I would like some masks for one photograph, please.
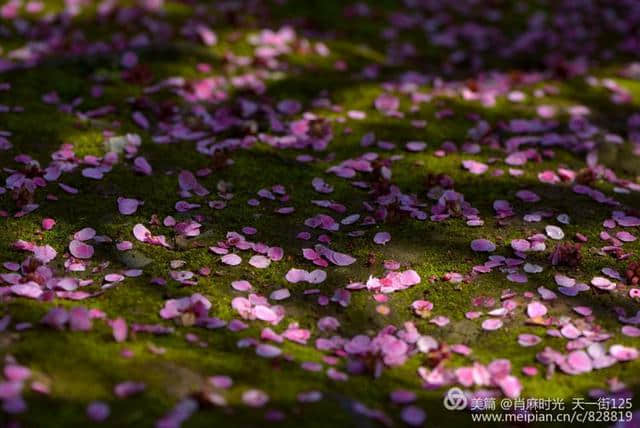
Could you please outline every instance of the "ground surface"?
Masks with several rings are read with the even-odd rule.
[[[353,4],[337,1],[33,1],[9,0],[0,9],[0,286],[0,348],[4,365],[2,425],[31,427],[86,426],[93,420],[108,426],[262,426],[265,422],[288,426],[469,425],[471,412],[445,410],[442,399],[450,386],[464,389],[469,406],[479,397],[563,399],[569,412],[577,396],[593,403],[629,398],[640,388],[638,274],[626,272],[640,249],[640,62],[640,9],[638,1],[381,1]],[[596,425],[615,425],[601,418]]]

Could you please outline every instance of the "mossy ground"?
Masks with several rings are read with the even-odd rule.
[[[319,308],[290,285],[294,297],[284,302],[289,320],[315,331],[318,317],[332,314],[341,320],[343,336],[377,330],[412,318],[422,333],[472,347],[472,359],[485,363],[497,358],[510,359],[517,374],[523,366],[534,364],[535,353],[547,345],[562,349],[564,341],[548,337],[534,348],[521,348],[515,340],[519,333],[537,331],[519,319],[509,320],[501,330],[488,333],[463,317],[479,294],[498,298],[504,289],[531,290],[554,283],[550,268],[524,285],[509,284],[499,272],[481,276],[470,283],[457,285],[425,279],[452,271],[465,272],[485,258],[468,250],[471,238],[488,238],[499,244],[533,233],[538,227],[515,219],[508,227],[499,227],[492,218],[492,202],[497,199],[514,200],[515,191],[525,187],[545,196],[540,205],[571,216],[573,222],[564,229],[568,236],[580,232],[589,238],[582,265],[570,274],[588,281],[605,265],[623,271],[624,263],[595,254],[602,222],[611,210],[562,186],[551,187],[537,181],[536,172],[564,165],[577,169],[584,165],[583,158],[559,150],[555,159],[524,166],[529,181],[508,176],[474,178],[459,167],[462,159],[488,160],[493,154],[433,156],[433,151],[444,140],[463,141],[472,122],[464,114],[476,112],[490,122],[535,116],[536,105],[585,105],[593,111],[592,120],[613,132],[623,132],[628,113],[640,108],[640,82],[619,77],[615,63],[593,71],[593,75],[612,78],[633,95],[632,103],[622,106],[612,104],[605,91],[586,87],[582,78],[544,82],[559,87],[559,94],[549,98],[530,97],[519,105],[500,100],[494,108],[446,97],[427,104],[404,121],[390,123],[370,106],[382,91],[377,83],[362,82],[332,68],[335,59],[344,59],[353,68],[386,58],[370,40],[380,35],[375,23],[348,24],[330,19],[341,14],[341,2],[294,2],[274,9],[272,27],[285,18],[315,16],[318,27],[335,29],[342,37],[327,41],[332,56],[316,63],[291,56],[291,72],[270,81],[265,96],[273,99],[294,98],[306,103],[323,90],[346,109],[367,111],[367,119],[335,124],[330,149],[338,161],[360,154],[360,136],[373,130],[379,139],[402,143],[416,139],[430,143],[425,153],[408,154],[394,165],[394,181],[407,193],[423,193],[426,173],[446,173],[456,181],[456,188],[489,220],[483,229],[469,229],[460,219],[442,223],[405,221],[379,228],[391,232],[394,239],[384,247],[374,245],[369,234],[359,238],[334,237],[334,244],[358,258],[356,266],[332,269],[327,281],[319,286],[327,294],[351,281],[383,273],[380,262],[368,267],[365,262],[372,253],[378,261],[395,258],[418,272],[424,281],[418,286],[390,296],[391,314],[380,315],[369,293],[354,293],[349,308]],[[419,357],[398,368],[385,370],[378,380],[356,375],[343,384],[300,369],[297,363],[259,359],[252,350],[237,349],[237,339],[257,336],[263,326],[256,323],[242,333],[176,326],[176,333],[165,337],[140,334],[123,344],[113,342],[110,328],[98,322],[90,333],[56,332],[37,324],[51,306],[75,306],[80,303],[56,300],[52,304],[13,298],[0,304],[0,315],[9,313],[15,321],[34,323],[30,330],[0,332],[0,353],[11,355],[52,386],[50,397],[26,392],[29,411],[17,418],[26,427],[87,426],[84,409],[91,400],[107,400],[113,409],[108,426],[149,426],[181,398],[199,389],[206,375],[225,374],[234,377],[228,408],[205,408],[196,413],[184,426],[262,426],[264,411],[244,409],[239,397],[246,387],[260,387],[271,394],[270,408],[286,410],[285,426],[360,426],[372,424],[350,410],[351,398],[396,415],[400,409],[389,403],[389,392],[400,387],[418,391],[418,403],[427,409],[429,425],[470,424],[468,414],[443,411],[441,391],[423,391],[416,373]],[[131,228],[158,213],[171,213],[177,198],[177,171],[207,167],[211,160],[196,153],[194,143],[158,145],[130,121],[131,108],[123,99],[140,95],[141,87],[120,80],[119,56],[72,59],[54,59],[37,67],[3,74],[0,80],[12,83],[11,91],[0,94],[0,104],[24,106],[24,113],[2,113],[0,128],[12,131],[13,150],[1,153],[0,166],[11,167],[14,155],[27,153],[43,163],[63,143],[72,143],[78,155],[104,155],[102,130],[112,126],[99,120],[82,121],[42,103],[41,95],[55,89],[64,101],[85,95],[85,110],[111,103],[118,108],[108,119],[120,121],[119,133],[134,132],[142,136],[142,151],[154,167],[154,176],[140,177],[125,165],[117,165],[106,180],[95,182],[74,174],[64,180],[81,191],[77,197],[55,190],[59,199],[22,218],[0,219],[0,261],[22,259],[10,246],[19,238],[64,249],[74,231],[90,226],[116,240],[132,239]],[[260,146],[233,154],[234,164],[200,180],[209,189],[221,180],[233,183],[235,197],[224,210],[208,212],[199,243],[212,246],[228,232],[250,225],[259,229],[258,240],[283,246],[287,258],[265,270],[224,266],[202,248],[166,250],[136,243],[135,251],[153,260],[141,278],[133,278],[82,304],[137,323],[159,323],[158,312],[166,299],[200,292],[213,302],[213,315],[232,320],[230,281],[246,278],[264,296],[285,285],[284,274],[292,267],[302,266],[301,243],[294,238],[304,220],[319,210],[306,202],[318,198],[309,183],[336,162],[318,162],[302,167],[294,160],[298,153]],[[263,25],[256,19],[253,28],[216,29],[222,42],[211,48],[180,45],[160,46],[140,52],[140,61],[148,65],[157,81],[172,76],[196,77],[196,63],[205,62],[217,67],[226,49],[242,53],[244,37],[235,45],[224,40],[226,32],[250,33]],[[640,361],[580,376],[555,375],[552,380],[522,377],[525,396],[572,398],[604,384],[615,376],[639,391]],[[616,343],[635,345],[632,339],[622,336],[611,307],[622,306],[635,313],[638,304],[614,299],[607,293],[588,292],[570,301],[590,305],[602,327],[616,335]],[[245,202],[261,188],[283,184],[297,203],[294,215],[276,218],[268,202],[254,209]],[[183,287],[172,281],[165,288],[148,283],[151,276],[168,276],[170,259],[186,260],[186,270],[212,266],[213,274],[193,287]],[[423,297],[434,303],[434,314],[450,316],[452,322],[443,329],[411,315],[410,302]],[[125,400],[113,400],[113,385],[131,378],[148,384],[145,393]],[[633,179],[640,169],[621,149],[605,154],[618,173]],[[367,197],[345,181],[333,180],[335,191],[330,198],[354,205]],[[322,354],[311,347],[285,343],[283,349],[298,361],[320,361]],[[140,198],[146,202],[132,217],[116,215],[117,196]],[[92,83],[86,76],[98,72],[113,79],[100,100],[87,97]],[[328,391],[327,399],[315,404],[299,404],[295,394],[313,389]],[[169,19],[179,21],[191,13],[188,4],[168,2]],[[91,25],[91,13],[77,25],[95,38],[112,30]],[[110,260],[112,267],[124,266],[116,251],[97,246],[98,258]],[[566,300],[560,299],[548,305],[553,316],[571,312]],[[617,196],[626,205],[640,207],[640,197],[635,193]],[[53,230],[40,233],[41,218],[52,217],[58,222]],[[456,114],[450,118],[436,121],[434,113],[449,106]],[[202,348],[184,340],[187,333],[195,333],[207,346]],[[409,125],[411,118],[426,118],[429,124],[422,130]],[[150,344],[167,349],[161,356],[147,351]],[[639,242],[624,245],[628,251],[638,255]],[[530,209],[523,203],[513,202],[516,213]],[[125,347],[134,353],[130,359],[120,355]],[[56,11],[59,2],[50,1],[46,7]],[[609,184],[597,183],[599,189],[610,192]],[[392,7],[393,2],[380,2],[379,8]],[[7,40],[5,50],[20,40]],[[7,194],[1,204],[10,205]],[[535,87],[523,89],[530,95]]]

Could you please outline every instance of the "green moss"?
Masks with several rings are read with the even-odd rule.
[[[0,332],[0,354],[11,355],[34,371],[34,378],[51,385],[50,398],[27,392],[28,412],[18,418],[26,426],[86,426],[85,407],[92,400],[106,400],[113,408],[109,426],[149,426],[179,400],[198,391],[208,375],[225,374],[234,377],[234,387],[225,394],[229,408],[203,407],[186,426],[262,425],[262,412],[247,412],[240,399],[244,389],[258,387],[270,392],[272,408],[287,411],[285,426],[368,426],[351,408],[353,398],[396,417],[400,409],[389,402],[389,393],[398,388],[414,389],[434,425],[470,424],[468,415],[443,412],[441,391],[422,390],[416,371],[424,361],[417,354],[403,366],[386,370],[374,382],[370,375],[353,376],[345,384],[329,380],[324,373],[310,373],[298,367],[301,361],[322,361],[323,354],[312,347],[286,343],[281,347],[294,361],[257,359],[252,349],[238,349],[238,339],[258,336],[265,323],[253,322],[245,332],[211,331],[162,321],[158,314],[166,299],[201,293],[213,302],[212,314],[228,321],[237,316],[229,303],[238,294],[229,287],[233,280],[248,279],[263,296],[286,285],[294,295],[283,303],[290,322],[297,322],[318,337],[317,318],[331,314],[341,321],[340,335],[350,336],[413,320],[421,332],[451,343],[464,343],[474,350],[469,357],[456,356],[451,366],[508,358],[517,374],[527,365],[544,370],[534,357],[546,345],[562,351],[565,341],[549,337],[533,348],[521,348],[516,341],[521,332],[545,336],[545,328],[526,325],[523,314],[506,320],[504,328],[490,333],[463,317],[477,295],[499,298],[505,289],[534,292],[540,286],[555,288],[552,270],[531,276],[528,284],[512,284],[497,271],[456,286],[438,279],[452,271],[465,273],[486,259],[469,251],[470,240],[484,237],[500,244],[541,231],[541,226],[513,218],[507,227],[498,226],[492,207],[494,199],[509,199],[518,214],[545,208],[571,215],[572,223],[563,228],[569,237],[580,231],[589,238],[580,267],[566,272],[586,282],[605,265],[622,271],[624,263],[596,254],[602,222],[611,210],[571,191],[569,186],[548,186],[538,181],[537,173],[562,167],[581,168],[584,161],[572,153],[557,150],[555,158],[524,165],[525,176],[515,181],[500,160],[491,167],[505,170],[505,175],[473,177],[459,167],[463,159],[501,159],[505,153],[487,149],[478,155],[456,153],[440,158],[432,155],[445,139],[462,145],[473,122],[467,116],[475,113],[494,124],[517,118],[533,118],[538,105],[551,104],[560,109],[579,104],[590,107],[593,120],[614,132],[624,133],[626,118],[640,107],[640,82],[616,77],[616,81],[633,95],[628,105],[613,105],[606,90],[588,87],[582,79],[544,81],[560,89],[557,95],[534,98],[535,86],[524,88],[528,101],[517,105],[500,97],[493,108],[441,95],[393,123],[371,107],[383,90],[379,82],[363,81],[358,74],[366,64],[380,64],[382,77],[397,75],[400,70],[385,62],[386,52],[376,45],[382,25],[378,17],[357,24],[326,19],[342,14],[342,2],[291,2],[274,9],[275,23],[284,24],[291,16],[304,17],[318,33],[310,40],[327,42],[332,52],[328,58],[310,61],[305,55],[290,54],[288,72],[268,77],[267,99],[297,98],[311,111],[311,101],[323,92],[346,110],[366,110],[366,119],[333,124],[335,137],[329,149],[336,159],[301,166],[294,159],[300,152],[276,150],[259,143],[253,150],[233,153],[234,164],[199,180],[210,190],[221,180],[233,183],[235,196],[222,211],[204,209],[203,235],[193,240],[203,248],[176,247],[171,250],[135,243],[136,253],[150,260],[141,278],[132,278],[85,302],[56,301],[45,303],[13,298],[0,303],[0,315],[10,314],[15,322],[33,323],[31,330]],[[124,101],[144,96],[140,86],[123,79],[117,56],[48,61],[42,66],[2,76],[13,84],[10,92],[0,92],[0,104],[24,106],[24,113],[2,113],[2,129],[11,130],[14,149],[2,153],[0,167],[15,167],[12,157],[26,152],[44,165],[62,143],[72,143],[77,156],[104,154],[104,130],[139,133],[143,140],[141,151],[155,167],[153,177],[137,176],[124,162],[115,166],[104,181],[93,181],[72,173],[64,176],[64,182],[79,189],[80,195],[74,196],[49,188],[60,200],[45,201],[46,191],[37,194],[42,208],[25,217],[0,219],[0,260],[20,260],[24,257],[10,247],[18,238],[54,246],[61,255],[74,232],[88,226],[116,241],[133,240],[132,226],[173,211],[178,198],[178,170],[210,167],[211,159],[197,153],[193,141],[160,146],[131,122],[132,104]],[[301,294],[308,285],[286,283],[284,276],[291,267],[307,266],[300,249],[312,245],[295,239],[305,218],[322,211],[308,202],[321,197],[313,191],[311,180],[339,161],[362,154],[360,139],[367,131],[402,148],[407,141],[426,141],[428,149],[421,153],[389,152],[405,156],[393,165],[393,181],[404,191],[426,198],[425,178],[429,174],[446,173],[487,222],[485,228],[469,229],[460,218],[441,223],[406,221],[375,226],[392,234],[392,241],[383,248],[372,243],[373,230],[361,238],[332,237],[334,244],[358,258],[356,266],[330,269],[329,279],[317,287],[328,297],[338,288],[383,272],[382,260],[393,259],[417,271],[423,280],[419,286],[388,296],[389,315],[380,314],[370,292],[354,292],[349,308],[317,306],[315,297]],[[176,75],[194,79],[206,76],[195,68],[200,62],[212,65],[216,73],[231,76],[221,59],[229,50],[240,56],[252,53],[246,37],[265,25],[249,16],[240,28],[217,28],[221,43],[208,49],[179,43],[142,50],[139,58],[152,69],[154,82]],[[124,316],[129,323],[163,323],[175,327],[176,334],[157,337],[140,333],[121,345],[114,342],[107,324],[97,319],[90,333],[52,331],[38,323],[47,310],[57,305],[68,307],[83,305],[105,311],[108,317]],[[260,230],[255,239],[285,248],[286,259],[263,270],[224,266],[205,249],[248,224]],[[603,385],[614,376],[638,389],[639,361],[580,376],[523,377],[525,396],[571,398]],[[612,308],[625,307],[630,314],[638,305],[603,293],[587,292],[569,302],[590,306],[602,328],[616,336],[614,342],[633,345],[633,341],[621,334]],[[80,96],[86,98],[77,112],[113,104],[118,110],[106,119],[82,119],[41,103],[41,95],[55,89],[65,104]],[[168,277],[170,260],[186,260],[186,270],[210,266],[214,273],[188,288],[171,281],[166,287],[149,284],[152,276]],[[255,209],[245,204],[259,189],[284,184],[297,211],[289,216],[275,216],[276,203],[264,202]],[[630,144],[606,147],[601,159],[627,179],[638,175],[637,159],[629,157]],[[327,197],[345,203],[354,213],[369,195],[330,175],[335,192]],[[443,328],[412,315],[410,305],[417,298],[434,302],[432,316],[447,315],[452,322]],[[144,394],[124,400],[114,400],[113,386],[127,379],[147,384]],[[121,271],[127,267],[112,245],[96,245],[96,260],[109,260],[108,271]],[[95,26],[94,12],[86,12],[77,25],[96,41],[114,30]],[[141,198],[146,202],[133,216],[116,215],[118,196]],[[183,2],[168,2],[168,21],[181,25],[193,10]],[[315,404],[298,404],[295,394],[311,390],[327,391],[327,399]],[[525,187],[544,196],[542,203],[531,205],[515,200],[515,193]],[[104,272],[88,270],[78,276],[95,280],[85,290],[99,292]],[[566,300],[548,303],[551,314],[559,317],[573,314]],[[103,78],[104,96],[93,100],[89,95],[94,74]],[[45,215],[58,221],[53,231],[41,232],[39,224]],[[638,194],[615,196],[628,206],[639,206]],[[454,109],[454,117],[438,121],[436,113],[446,108]],[[421,52],[425,59],[443,59],[438,49]],[[593,70],[597,77],[611,77],[618,68]],[[347,63],[348,71],[339,71],[333,66],[339,58]],[[640,242],[625,244],[625,249],[637,255]],[[335,40],[325,40],[322,30],[335,29]],[[412,119],[427,120],[425,129],[411,126]],[[611,185],[598,181],[594,186],[611,194]],[[59,10],[61,2],[47,2],[47,11]],[[186,333],[197,334],[200,344],[186,341]],[[22,40],[8,40],[4,50],[19,46]],[[409,111],[410,97],[402,96],[402,111]],[[154,226],[154,231],[175,238],[168,229]],[[167,350],[159,356],[149,351],[150,345]],[[345,113],[319,111],[333,120]],[[377,5],[382,11],[395,5],[387,0]],[[51,265],[63,271],[61,256]],[[175,96],[164,90],[161,96],[173,100]],[[237,32],[235,43],[223,41]],[[125,349],[134,353],[130,359],[122,355]],[[193,198],[204,206],[209,198]],[[2,205],[12,204],[5,194]],[[514,16],[515,24],[526,17]],[[365,263],[373,255],[375,264]]]

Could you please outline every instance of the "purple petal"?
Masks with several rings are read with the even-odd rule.
[[[119,343],[124,342],[127,338],[128,328],[125,320],[121,318],[116,318],[118,319],[113,320],[111,324],[114,340]]]
[[[391,239],[391,235],[387,232],[378,232],[374,237],[374,242],[377,244],[383,245],[390,241]]]
[[[73,240],[69,245],[69,249],[71,254],[75,257],[81,259],[88,259],[92,257],[94,253],[94,248],[90,245],[89,245],[77,240]]]
[[[471,247],[473,251],[480,252],[492,252],[496,250],[496,245],[492,242],[488,240],[484,239],[476,239],[471,242]]]
[[[532,302],[527,305],[527,313],[530,318],[536,318],[541,317],[547,314],[547,309],[545,305],[539,302]]]
[[[98,401],[94,401],[87,406],[86,413],[88,418],[95,422],[103,422],[109,417],[110,413],[110,409],[107,403]]]
[[[239,265],[242,261],[241,257],[235,254],[231,253],[232,254],[227,254],[222,257],[221,261],[225,264],[233,266]]]

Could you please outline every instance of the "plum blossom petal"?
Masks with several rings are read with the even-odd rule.
[[[242,261],[241,257],[233,253],[232,253],[224,255],[221,259],[222,263],[223,263],[227,265],[234,266],[239,265]]]
[[[527,313],[530,318],[537,318],[542,317],[547,314],[547,309],[545,305],[539,302],[532,302],[527,305]]]
[[[494,318],[489,318],[482,323],[482,327],[484,330],[491,331],[496,330],[502,327],[503,323],[500,319]]]
[[[71,254],[75,257],[81,259],[89,259],[93,256],[94,252],[94,248],[90,245],[86,244],[85,243],[74,239],[69,245],[69,249]]]
[[[391,240],[391,235],[387,232],[378,232],[374,237],[374,243],[381,245],[385,244]]]
[[[484,239],[476,239],[471,242],[471,247],[473,251],[480,252],[492,252],[496,250],[496,245],[492,242],[488,240]]]
[[[144,203],[136,199],[119,197],[117,200],[119,212],[124,215],[130,215],[134,214],[137,210],[139,206]]]

